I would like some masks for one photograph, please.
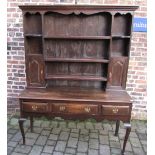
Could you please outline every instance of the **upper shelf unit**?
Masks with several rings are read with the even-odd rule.
[[[130,13],[123,13],[125,14],[116,13],[113,15],[111,13],[105,12],[100,12],[92,15],[81,13],[77,15],[72,13],[68,15],[54,12],[50,11],[45,12],[42,17],[42,15],[38,12],[26,12],[24,15],[24,28],[25,36],[30,37],[38,37],[42,35],[42,24],[44,27],[44,34],[43,34],[45,38],[61,39],[62,38],[66,39],[70,37],[72,37],[70,39],[82,38],[86,36],[89,37],[85,39],[87,39],[92,38],[91,37],[95,39],[109,39],[110,36],[116,37],[121,36],[119,37],[127,36],[129,37],[131,33],[132,19],[132,14]],[[112,15],[113,17],[114,15],[113,22],[113,27],[111,27],[112,23]],[[64,23],[63,25],[60,23]],[[42,19],[43,16],[43,20]]]
[[[26,59],[26,70],[28,87],[40,87],[67,86],[85,88],[85,87],[105,90],[107,86],[115,86],[116,84],[120,86],[125,83],[127,62],[130,49],[132,17],[134,12],[137,8],[137,6],[123,6],[101,5],[48,5],[41,6],[43,5],[33,6],[30,5],[26,6],[20,6],[23,12],[24,20],[24,35]]]

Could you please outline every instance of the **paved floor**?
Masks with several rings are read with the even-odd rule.
[[[25,123],[26,139],[26,145],[22,145],[21,133],[20,133],[18,125],[18,118],[11,118],[8,122],[8,132],[7,136],[8,140],[8,150],[7,154],[10,155],[120,155],[121,149],[122,144],[125,132],[122,122],[121,124],[118,137],[114,136],[115,123],[106,121],[100,122],[99,123],[92,120],[88,120],[83,122],[79,121],[68,121],[60,120],[56,119],[52,120],[41,119],[41,120],[36,119],[34,122],[34,131],[35,132],[31,133],[29,127],[29,123],[28,119]],[[126,149],[126,155],[146,155],[147,149],[147,133],[146,129],[147,129],[146,122],[142,121],[132,121],[132,131],[129,138]]]

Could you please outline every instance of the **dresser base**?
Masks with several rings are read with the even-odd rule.
[[[41,117],[43,116],[49,118],[60,117],[64,119],[79,120],[83,120],[91,118],[97,121],[107,120],[112,121],[116,121],[116,127],[114,135],[116,136],[118,135],[120,122],[121,121],[125,123],[126,132],[122,152],[124,155],[126,145],[131,129],[130,121],[131,115],[132,103],[129,96],[126,91],[116,91],[106,90],[108,91],[98,90],[77,89],[73,88],[54,88],[52,89],[27,89],[23,91],[19,97],[20,105],[20,111],[21,117],[19,120],[19,124],[23,139],[23,144],[25,144],[25,137],[23,125],[26,118],[30,118],[30,128],[33,133],[33,117]]]

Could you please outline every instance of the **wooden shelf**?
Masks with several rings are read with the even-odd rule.
[[[27,53],[27,56],[42,56],[42,54],[29,53]]]
[[[75,58],[44,58],[45,61],[52,62],[85,62],[100,63],[109,63],[109,60],[105,59],[101,59],[93,58],[94,59],[90,58],[77,58],[79,59]]]
[[[128,52],[126,51],[125,52],[124,51],[112,51],[112,57],[119,57],[119,58],[125,58],[128,57],[127,55],[128,55]],[[124,52],[124,53],[123,52]]]
[[[44,39],[67,39],[72,40],[70,39],[75,39],[80,40],[78,39],[85,40],[100,40],[107,39],[111,39],[111,36],[44,36]]]
[[[25,37],[42,37],[42,34],[24,34]]]
[[[48,79],[62,80],[81,80],[96,81],[107,81],[107,78],[103,77],[89,76],[84,76],[70,75],[46,75],[45,79],[50,80]]]
[[[112,35],[112,38],[130,38],[132,36],[128,36],[116,35]]]

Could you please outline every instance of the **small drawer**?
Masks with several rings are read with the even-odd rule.
[[[25,112],[32,112],[43,113],[48,111],[48,103],[43,103],[29,102],[22,102],[22,110]]]
[[[102,105],[102,114],[105,115],[128,115],[129,113],[129,106],[121,106],[107,105]]]
[[[53,111],[57,113],[66,113],[81,114],[98,114],[98,107],[97,105],[83,104],[72,104],[68,103],[70,104],[63,103],[65,104],[59,103],[54,103],[53,106]]]

